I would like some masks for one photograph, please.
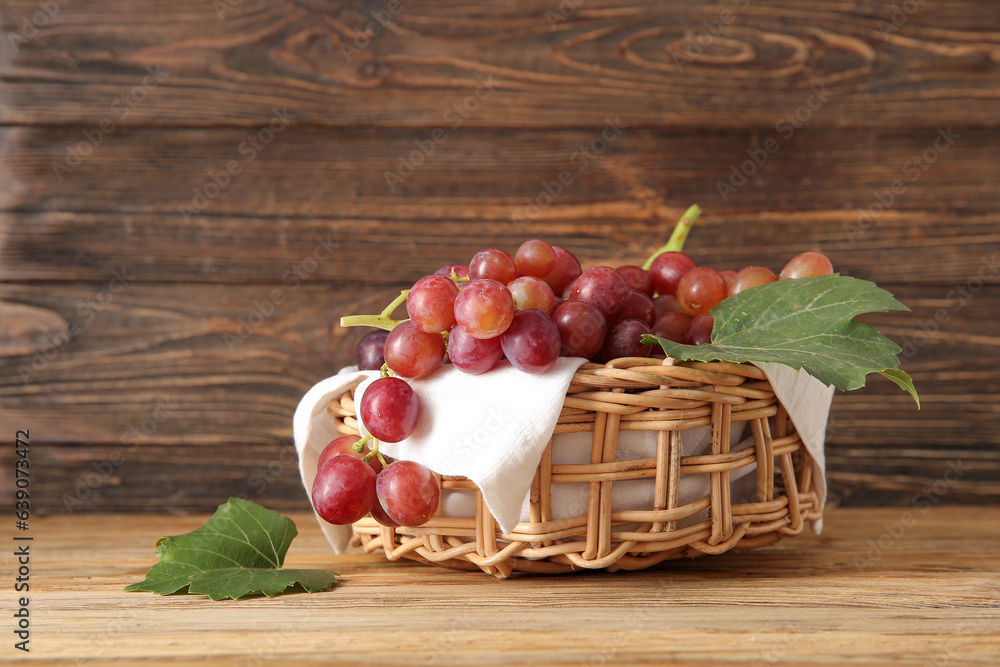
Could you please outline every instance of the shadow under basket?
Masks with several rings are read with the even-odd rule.
[[[370,553],[381,548],[390,561],[404,557],[446,567],[482,571],[505,579],[515,572],[562,573],[581,569],[636,570],[670,559],[761,547],[802,531],[806,521],[818,520],[822,514],[813,479],[813,462],[762,370],[749,364],[682,362],[623,357],[606,364],[583,364],[572,379],[554,434],[592,432],[590,464],[553,465],[553,447],[559,447],[559,440],[548,442],[530,488],[530,521],[521,521],[509,535],[501,532],[476,485],[463,476],[439,476],[442,490],[467,489],[475,495],[475,516],[448,517],[437,515],[421,527],[387,528],[367,517],[353,524],[354,542]],[[612,507],[612,487],[618,480],[652,479],[654,491],[648,509],[619,510]],[[553,519],[553,489],[557,484],[588,484],[585,514]],[[619,431],[650,431],[656,433],[655,458],[616,460]],[[352,388],[327,407],[342,434],[359,433]],[[682,457],[681,431],[708,426],[712,429],[707,453]],[[749,493],[751,502],[734,503],[729,477],[747,466],[756,470],[742,471],[755,477],[756,490]],[[679,504],[681,476],[702,476],[706,495],[688,504]],[[743,428],[748,421],[753,446],[730,452],[730,429]]]

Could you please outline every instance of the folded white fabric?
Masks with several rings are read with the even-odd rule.
[[[579,358],[560,358],[553,369],[541,375],[526,375],[502,361],[501,366],[484,375],[468,375],[447,365],[426,378],[410,381],[421,400],[421,420],[415,433],[401,443],[380,443],[381,450],[389,456],[416,461],[441,474],[466,476],[476,484],[502,531],[510,532],[519,520],[527,520],[527,495],[534,473],[555,426],[568,387],[576,370],[587,360]],[[312,485],[320,452],[337,435],[332,416],[325,410],[329,402],[358,381],[357,401],[379,373],[350,367],[314,386],[302,399],[293,417],[294,435],[303,483],[308,493]],[[832,390],[807,374],[774,363],[761,365],[816,463],[815,477],[821,497],[825,497],[823,443]],[[555,463],[589,463],[590,433],[556,435],[552,453]],[[614,484],[613,506],[623,508],[647,508],[653,493],[651,480],[633,480]],[[654,457],[655,434],[637,431],[620,433],[618,457],[622,459]],[[565,485],[553,497],[553,517],[578,515],[585,506],[586,484]],[[684,456],[704,452],[709,442],[709,427],[682,431],[682,448]],[[465,493],[452,493],[442,496],[442,513],[453,516],[471,515],[473,509]],[[350,537],[350,526],[335,527],[316,517],[335,551],[343,551]],[[682,486],[680,502],[685,503],[703,496],[709,490],[692,476],[691,483]],[[734,429],[732,449],[752,445],[750,440],[741,443],[739,429]],[[734,492],[742,480],[733,478]]]

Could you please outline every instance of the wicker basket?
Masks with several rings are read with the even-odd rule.
[[[485,571],[503,579],[515,572],[560,573],[583,568],[642,569],[672,558],[717,554],[767,545],[800,532],[806,521],[822,517],[813,481],[813,462],[761,369],[748,364],[679,362],[623,357],[605,365],[586,363],[575,373],[554,433],[592,432],[591,464],[554,466],[551,440],[542,457],[530,489],[530,521],[521,521],[511,534],[502,534],[476,486],[465,477],[441,476],[441,489],[471,489],[475,496],[475,517],[435,517],[419,528],[387,528],[366,517],[353,525],[355,540],[369,552],[380,548],[391,561],[403,557],[448,567]],[[648,509],[619,511],[611,508],[612,486],[618,480],[652,478],[656,489]],[[589,483],[585,514],[552,520],[553,486],[581,482]],[[630,429],[656,432],[656,458],[616,461],[617,434]],[[328,407],[342,433],[358,433],[352,388]],[[701,455],[681,456],[681,431],[711,425],[710,451]],[[731,497],[730,476],[741,468],[755,466],[756,491],[742,503]],[[706,475],[708,494],[693,502],[679,506],[680,475]],[[731,424],[749,421],[754,446],[730,453]]]

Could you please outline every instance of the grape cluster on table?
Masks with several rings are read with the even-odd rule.
[[[684,252],[665,252],[656,256],[647,270],[639,266],[600,266],[584,271],[572,252],[537,239],[523,243],[513,256],[495,247],[478,252],[468,265],[451,264],[417,281],[406,294],[407,320],[393,324],[391,331],[376,330],[363,337],[356,351],[360,370],[382,370],[383,376],[371,384],[360,401],[360,418],[372,437],[345,436],[332,441],[321,455],[312,494],[315,509],[328,523],[349,524],[369,514],[385,526],[419,526],[431,518],[439,501],[438,484],[429,469],[412,461],[396,461],[383,466],[376,442],[399,442],[413,433],[420,418],[420,400],[405,379],[423,378],[447,361],[464,373],[479,374],[492,370],[504,359],[523,372],[532,374],[548,372],[560,356],[581,357],[603,363],[622,357],[664,356],[640,341],[644,334],[653,334],[679,343],[696,345],[710,342],[713,325],[712,310],[720,301],[739,292],[780,279],[832,274],[832,263],[821,253],[805,252],[790,260],[778,275],[764,266],[749,266],[737,272],[700,267]],[[373,438],[375,447],[370,451],[364,447]]]

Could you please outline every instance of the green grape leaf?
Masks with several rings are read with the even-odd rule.
[[[918,410],[920,406],[920,401],[912,379],[908,374],[901,370],[893,368],[888,368],[878,372],[884,376],[896,383],[900,387],[909,393],[917,404]]]
[[[714,321],[711,343],[696,346],[684,345],[648,334],[641,339],[646,344],[659,343],[668,356],[681,360],[780,363],[797,370],[801,368],[824,383],[846,391],[864,387],[867,374],[878,372],[892,380],[911,394],[919,407],[919,401],[911,378],[898,368],[900,347],[873,328],[852,319],[862,313],[910,310],[887,291],[868,281],[833,274],[828,276],[781,280],[749,289],[721,301],[712,312]]]
[[[127,586],[124,591],[147,591],[165,595],[182,592],[208,595],[212,600],[236,599],[256,592],[271,597],[296,588],[311,592],[331,590],[336,580],[335,573],[323,570],[281,569],[289,545],[298,532],[293,521],[255,503],[237,498],[229,498],[203,526],[183,535],[159,538],[155,554],[160,559],[147,573],[145,580]]]

